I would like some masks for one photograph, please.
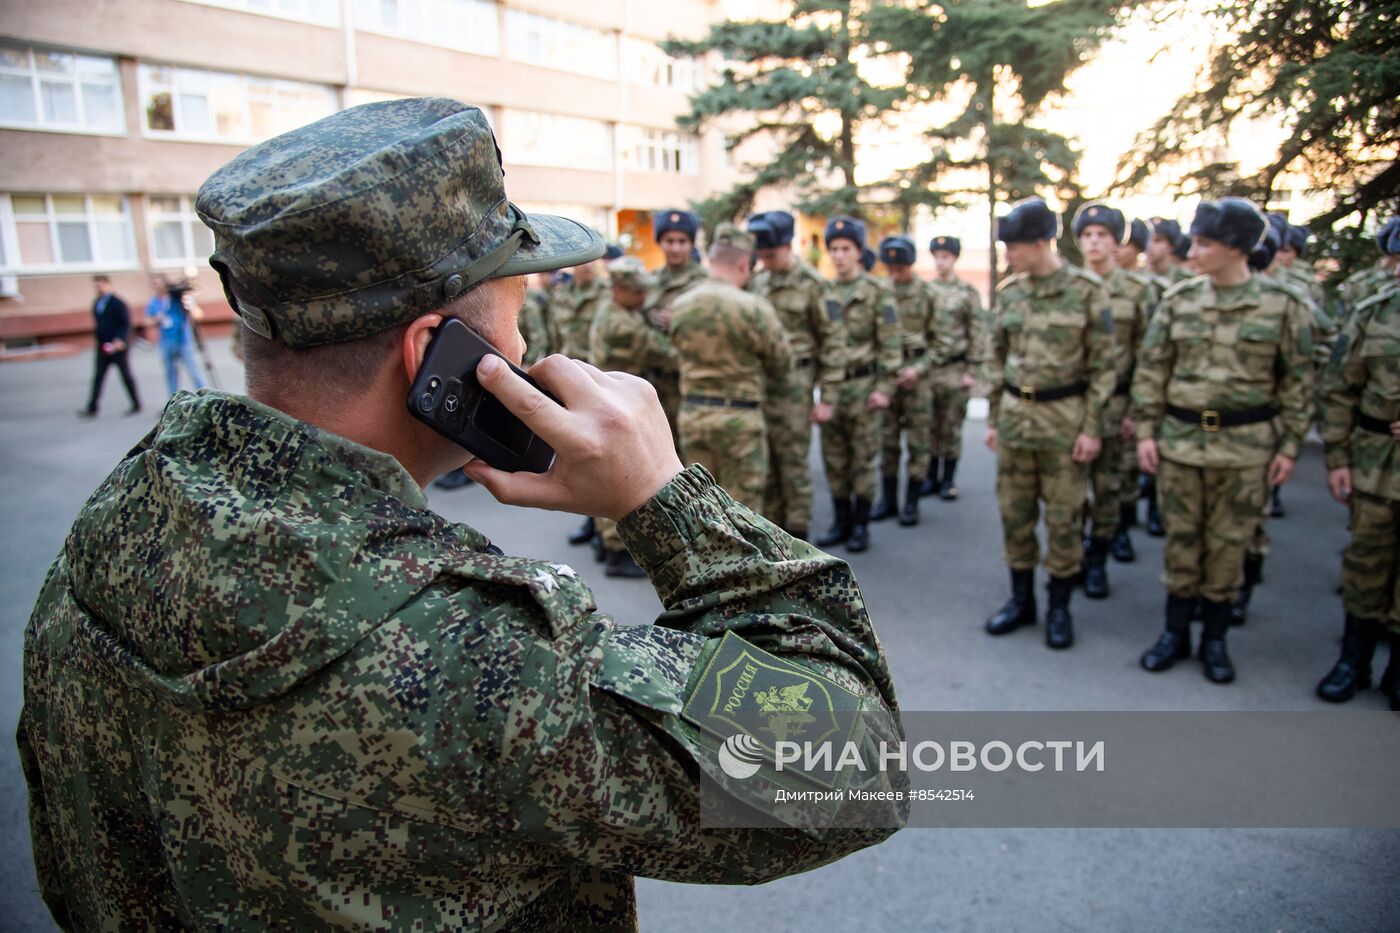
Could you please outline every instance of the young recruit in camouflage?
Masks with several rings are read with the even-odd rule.
[[[767,481],[769,454],[763,407],[771,385],[789,376],[792,369],[792,351],[773,307],[763,298],[713,278],[682,295],[674,305],[669,333],[680,368],[681,409],[679,423],[683,461],[703,464],[732,497],[758,512],[762,509]]]
[[[526,344],[523,363],[526,367],[554,352],[556,347],[551,334],[553,326],[553,311],[550,295],[541,289],[532,288],[527,291],[519,317],[519,330]]]
[[[1014,570],[1033,569],[1040,557],[1035,532],[1043,499],[1047,537],[1046,568],[1052,576],[1062,578],[1078,574],[1083,556],[1081,518],[1086,492],[1087,467],[1072,460],[1071,450],[1078,434],[1100,437],[1104,407],[1114,389],[1113,318],[1107,293],[1100,278],[1062,261],[1060,268],[1048,276],[1012,275],[999,286],[989,365],[989,425],[998,429],[997,498],[1003,525],[1006,563]],[[1027,399],[1013,390],[1044,391],[1079,385],[1084,388],[1077,395],[1049,401]]]
[[[1351,537],[1343,559],[1343,601],[1346,612],[1359,618],[1379,620],[1400,635],[1400,574],[1396,573],[1400,532],[1400,446],[1383,426],[1400,419],[1400,287],[1392,275],[1391,284],[1383,291],[1358,305],[1348,319],[1335,364],[1323,378],[1321,427],[1328,469],[1350,468],[1353,490],[1349,501]]]
[[[902,341],[893,295],[887,284],[863,272],[849,282],[831,281],[826,302],[828,317],[841,321],[845,336],[846,378],[835,394],[833,419],[821,425],[822,455],[832,496],[838,500],[853,496],[868,500],[874,498],[874,463],[878,446],[878,419],[868,408],[867,400],[874,391],[893,396],[893,379],[903,360]]]
[[[921,477],[928,471],[932,408],[932,395],[929,376],[931,351],[937,344],[934,296],[928,286],[917,276],[908,283],[889,282],[894,297],[902,340],[903,368],[914,368],[919,374],[919,380],[910,388],[895,387],[890,408],[880,413],[881,475],[891,477],[898,475],[901,447],[900,438],[902,430],[908,442],[909,459],[907,467],[909,477]]]
[[[655,327],[663,331],[668,329],[668,318],[676,299],[690,289],[709,278],[708,272],[699,262],[691,261],[679,270],[673,270],[668,266],[664,266],[655,272],[656,283],[648,298],[646,306],[647,320]],[[679,444],[678,422],[680,398],[679,373],[673,362],[654,374],[651,379],[671,423],[673,434]]]
[[[771,302],[788,338],[794,358],[794,367],[786,377],[771,385],[765,409],[770,451],[770,472],[763,513],[784,528],[806,530],[811,526],[812,492],[809,468],[813,390],[820,388],[823,401],[833,400],[845,374],[845,339],[839,320],[833,320],[826,308],[826,281],[814,269],[793,255],[793,267],[780,272],[765,268],[754,275],[748,289]]]
[[[931,378],[932,402],[930,457],[938,459],[959,459],[970,390],[962,385],[963,375],[970,373],[976,375],[984,363],[988,339],[986,320],[980,296],[975,287],[953,275],[948,280],[936,279],[929,283],[935,302],[935,322],[936,346],[930,349],[933,354]]]
[[[1242,285],[1222,290],[1203,275],[1170,288],[1155,311],[1139,353],[1132,392],[1137,439],[1156,438],[1160,460],[1158,494],[1168,538],[1165,544],[1166,586],[1173,595],[1225,602],[1236,597],[1247,543],[1255,533],[1268,494],[1264,471],[1276,453],[1296,460],[1311,417],[1313,373],[1311,313],[1296,291],[1254,274]],[[1225,427],[1212,426],[1211,416],[1266,407],[1277,407],[1278,418]],[[1167,404],[1207,416],[1190,422],[1167,414]]]
[[[85,929],[465,929],[556,930],[636,928],[633,874],[690,882],[753,883],[821,865],[886,837],[890,830],[714,830],[699,826],[699,774],[733,785],[717,768],[717,742],[681,715],[686,699],[727,631],[796,665],[781,675],[796,686],[809,670],[855,694],[866,709],[896,709],[888,668],[849,567],[782,532],[732,500],[698,466],[685,470],[620,525],[627,546],[652,579],[667,610],[654,626],[622,627],[596,612],[592,595],[570,567],[503,555],[476,530],[440,519],[398,461],[246,399],[206,391],[177,394],[150,435],[126,456],[83,508],[44,585],[25,637],[25,702],[17,740],[30,792],[33,848],[42,894],[62,927]]]

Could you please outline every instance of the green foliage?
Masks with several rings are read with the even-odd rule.
[[[1210,197],[1237,194],[1268,202],[1284,172],[1301,172],[1316,189],[1336,192],[1335,206],[1308,224],[1320,235],[1339,221],[1380,209],[1396,210],[1400,197],[1400,0],[1262,0],[1248,4],[1222,4],[1211,13],[1226,25],[1234,38],[1218,47],[1201,72],[1196,89],[1182,97],[1154,127],[1140,135],[1134,148],[1119,164],[1117,190],[1137,189],[1162,167],[1196,156],[1206,142],[1229,132],[1237,120],[1252,119],[1280,123],[1289,131],[1272,161],[1256,173],[1242,177],[1236,164],[1211,163],[1184,176],[1178,187],[1184,192]],[[1184,0],[1175,0],[1164,13],[1179,12]]]

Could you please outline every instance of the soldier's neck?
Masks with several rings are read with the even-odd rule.
[[[1095,274],[1103,277],[1108,275],[1114,267],[1114,262],[1111,258],[1102,260],[1094,261],[1086,260],[1086,267]]]
[[[1060,257],[1055,253],[1050,253],[1036,268],[1029,270],[1030,274],[1032,278],[1046,278],[1058,272],[1062,267],[1063,263]]]
[[[949,283],[953,283],[959,280],[955,272],[950,272],[945,274],[940,272],[937,276],[938,282]]]
[[[1238,264],[1232,263],[1226,267],[1210,274],[1210,279],[1213,286],[1220,288],[1228,288],[1240,286],[1248,282],[1252,274],[1246,263],[1242,261]]]
[[[837,278],[838,282],[845,284],[856,281],[861,276],[862,270],[858,269],[847,273],[842,273],[838,272]]]
[[[1171,270],[1171,265],[1170,261],[1165,259],[1158,262],[1148,261],[1149,268],[1152,273],[1160,276],[1164,276],[1169,274]]]

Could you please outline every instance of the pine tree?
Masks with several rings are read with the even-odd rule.
[[[670,40],[662,46],[671,55],[699,55],[716,50],[730,63],[718,83],[692,96],[690,113],[679,120],[680,126],[695,132],[722,118],[738,115],[749,117],[748,125],[729,139],[732,147],[755,135],[767,134],[773,142],[774,156],[768,164],[746,166],[752,177],[734,188],[695,205],[708,230],[717,222],[747,215],[759,191],[770,186],[793,185],[796,207],[812,214],[863,214],[863,193],[855,181],[856,137],[861,123],[889,110],[902,95],[904,89],[875,87],[860,76],[857,63],[867,46],[861,14],[869,4],[844,0],[795,0],[787,19],[776,21],[728,21],[716,24],[704,39],[693,41]],[[827,122],[836,129],[824,135],[817,127]]]

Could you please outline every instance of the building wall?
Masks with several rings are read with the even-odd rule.
[[[164,65],[321,85],[333,90],[334,107],[395,96],[447,96],[477,104],[488,113],[504,152],[512,152],[511,128],[525,112],[588,120],[607,127],[610,150],[608,164],[579,168],[570,145],[547,146],[528,162],[506,160],[507,186],[513,200],[574,214],[614,236],[623,230],[617,219],[626,211],[630,230],[640,230],[650,210],[681,205],[732,185],[738,175],[722,155],[723,134],[712,130],[693,140],[695,157],[685,159],[686,172],[646,170],[631,149],[643,131],[676,132],[675,118],[688,110],[687,87],[657,86],[638,80],[639,67],[632,51],[671,35],[700,36],[724,11],[715,0],[670,0],[663,4],[626,0],[499,0],[494,5],[497,33],[496,54],[479,54],[347,25],[354,22],[357,0],[331,0],[332,22],[305,22],[225,7],[241,0],[43,0],[0,0],[0,42],[113,58],[120,81],[124,132],[92,133],[0,124],[0,243],[6,246],[0,267],[4,285],[18,284],[19,297],[0,297],[0,339],[13,347],[36,339],[81,341],[91,328],[92,274],[102,271],[135,311],[150,297],[149,270],[179,277],[182,263],[156,263],[151,224],[153,196],[193,196],[205,178],[256,139],[198,141],[164,138],[147,130],[141,66]],[[10,195],[121,195],[125,200],[132,249],[125,261],[39,269],[18,259],[18,227]],[[611,38],[616,80],[583,73],[571,60],[523,61],[508,41],[508,24],[522,11],[601,31]],[[213,323],[232,317],[216,277],[201,260],[197,277],[201,302]],[[636,234],[628,240],[642,253],[643,239]]]

